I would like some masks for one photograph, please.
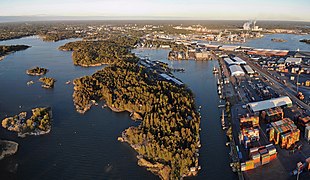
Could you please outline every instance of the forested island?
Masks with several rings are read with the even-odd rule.
[[[51,124],[52,112],[50,107],[45,107],[41,108],[36,108],[32,109],[32,115],[31,117],[27,119],[27,112],[22,112],[15,116],[6,118],[2,120],[2,127],[10,131],[14,131],[17,132],[19,137],[26,137],[26,135],[41,135],[49,133],[51,129]]]
[[[28,69],[26,72],[28,75],[37,76],[45,75],[48,71],[48,69],[41,67],[33,67],[35,68]]]
[[[42,86],[44,88],[45,88],[49,89],[54,87],[54,83],[57,81],[53,78],[47,77],[43,77],[38,80],[43,83]]]
[[[310,39],[303,39],[299,41],[302,42],[303,42],[307,44],[310,44]]]
[[[0,138],[0,160],[7,156],[8,156],[12,155],[16,153],[18,149],[18,143],[12,141],[2,140]]]
[[[14,45],[8,46],[4,45],[0,45],[0,60],[2,60],[4,56],[9,55],[7,54],[13,53],[17,51],[28,49],[31,46],[23,45]]]
[[[71,42],[59,47],[60,50],[67,51],[73,51],[72,56],[73,61],[75,65],[87,67],[92,66],[100,66],[104,64],[110,64],[122,58],[127,58],[134,57],[130,50],[136,43],[138,39],[130,37],[124,36],[119,37],[113,37],[108,40],[102,41],[81,41]]]
[[[198,162],[198,150],[200,146],[199,134],[200,122],[200,117],[196,110],[192,92],[186,87],[161,78],[162,69],[153,69],[138,64],[138,58],[128,58],[128,59],[116,62],[110,65],[90,76],[86,76],[74,80],[74,91],[73,98],[77,111],[83,113],[89,109],[93,103],[102,100],[114,111],[119,112],[126,111],[137,114],[141,117],[142,121],[138,127],[131,127],[125,130],[119,140],[127,142],[138,152],[138,164],[145,167],[149,170],[163,179],[179,179],[186,176],[196,175],[199,169]]]

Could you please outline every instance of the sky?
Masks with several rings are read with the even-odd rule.
[[[280,20],[310,21],[310,0],[0,0],[0,16],[24,16],[51,17],[63,16],[69,18],[75,16],[83,17],[85,19],[93,17],[99,18],[141,19],[184,19],[207,20]]]

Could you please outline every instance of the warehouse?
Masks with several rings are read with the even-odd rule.
[[[224,60],[227,64],[228,66],[235,65],[236,65],[236,61],[235,63],[232,59],[228,58],[224,58]]]
[[[258,112],[264,110],[266,110],[272,108],[286,106],[291,106],[292,104],[292,103],[291,99],[287,96],[281,96],[283,97],[275,98],[271,99],[262,101],[249,103],[247,104],[251,109],[254,112]]]
[[[253,69],[248,65],[245,65],[243,66],[247,74],[252,75],[255,73]]]
[[[229,66],[229,67],[231,74],[231,76],[244,76],[245,74],[241,67],[237,65],[233,65]]]
[[[236,64],[243,65],[247,64],[246,63],[245,61],[238,57],[234,57],[233,59],[234,59]]]
[[[296,65],[297,65],[301,64],[302,60],[302,58],[296,58],[288,57],[285,61],[285,63]]]

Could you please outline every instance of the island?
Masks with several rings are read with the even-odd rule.
[[[120,37],[113,37],[108,40],[100,41],[81,41],[71,42],[59,47],[59,50],[66,51],[73,51],[72,56],[73,61],[74,65],[86,67],[93,66],[100,66],[106,64],[110,64],[122,58],[129,58],[134,56],[129,50],[137,43],[137,38],[127,37]]]
[[[28,49],[31,46],[23,45],[14,45],[8,46],[4,45],[0,45],[0,60],[3,60],[5,56],[11,53],[15,53],[14,52]]]
[[[37,76],[45,75],[48,71],[48,69],[40,67],[33,67],[35,68],[28,69],[26,72],[28,75]]]
[[[44,88],[45,88],[49,89],[54,87],[54,83],[57,81],[53,78],[47,77],[43,77],[38,80],[43,83],[42,86]]]
[[[49,133],[51,129],[51,124],[52,112],[50,107],[43,107],[41,108],[36,108],[32,109],[32,115],[30,118],[26,119],[27,115],[27,112],[22,112],[15,116],[6,118],[2,120],[2,127],[10,131],[12,131],[17,132],[19,137],[25,137],[28,135],[41,135]]]
[[[303,42],[307,44],[310,44],[310,39],[303,39],[299,41],[302,42]]]
[[[74,86],[73,101],[78,112],[83,113],[90,109],[92,105],[99,101],[104,100],[107,106],[112,110],[116,112],[128,111],[136,118],[141,119],[141,123],[136,127],[130,127],[122,132],[122,136],[118,138],[119,141],[128,143],[131,147],[137,151],[138,164],[146,168],[163,179],[179,179],[184,177],[197,175],[199,168],[198,161],[200,142],[200,116],[196,109],[193,93],[183,83],[168,72],[160,65],[154,62],[134,57],[120,60],[89,76],[85,76],[74,80]]]
[[[18,143],[12,141],[2,140],[0,138],[0,160],[4,158],[5,157],[12,155],[16,153],[18,149]]]
[[[287,40],[279,38],[272,38],[271,41],[276,42],[287,42]]]

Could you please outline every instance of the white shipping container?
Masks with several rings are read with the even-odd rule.
[[[308,141],[310,141],[310,126],[306,126],[305,129],[305,139]]]

